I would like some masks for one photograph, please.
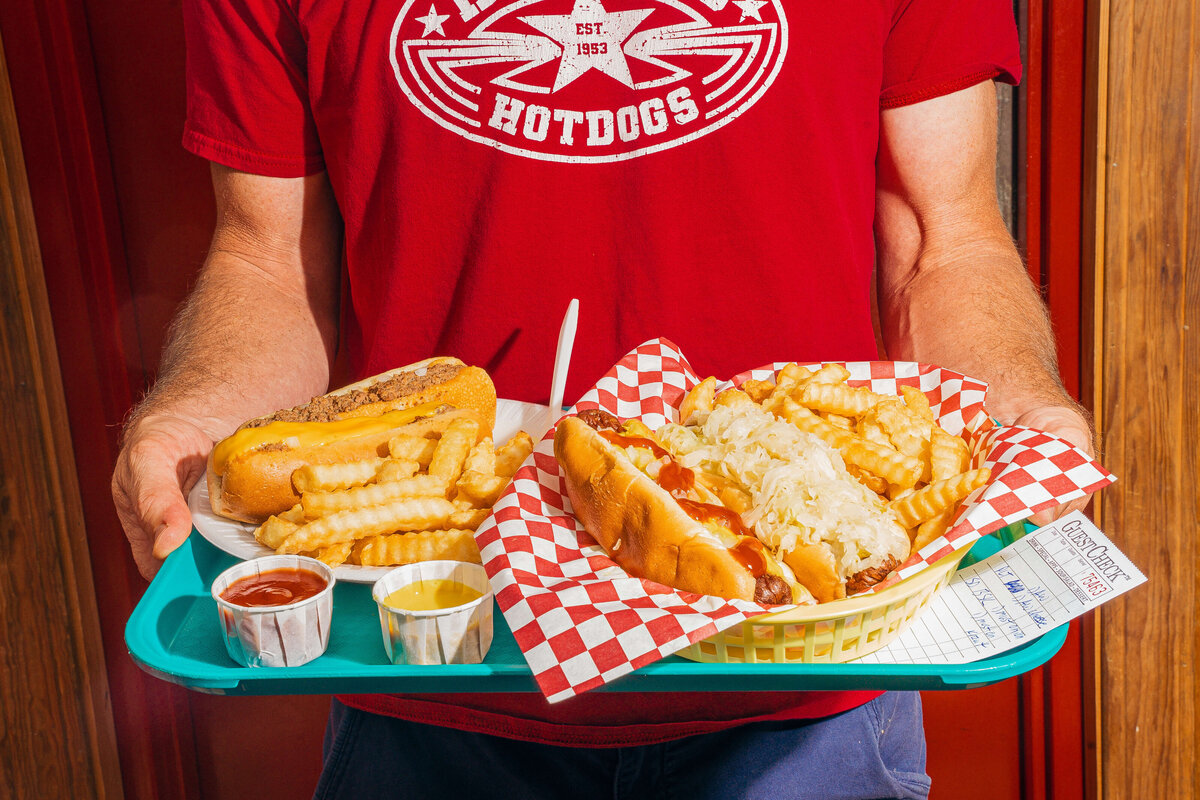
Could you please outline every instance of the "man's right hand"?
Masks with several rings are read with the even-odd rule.
[[[185,495],[205,472],[206,459],[215,441],[233,432],[243,420],[300,403],[326,390],[337,336],[342,232],[341,221],[327,176],[323,172],[301,178],[270,178],[212,166],[217,218],[212,245],[191,293],[172,322],[155,385],[127,427],[112,479],[113,500],[141,574],[151,579],[165,557],[186,539],[192,526]]]
[[[177,417],[147,415],[138,419],[126,430],[112,479],[114,503],[140,573],[148,580],[153,578],[166,556],[184,542],[191,531],[192,521],[185,497],[197,480],[203,478],[208,454],[214,442],[196,423]]]

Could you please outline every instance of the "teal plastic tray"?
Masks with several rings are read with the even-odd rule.
[[[126,643],[131,656],[147,673],[204,693],[274,695],[299,694],[469,692],[538,692],[538,687],[502,615],[496,610],[494,642],[484,663],[471,665],[409,666],[389,664],[385,653],[377,613],[368,585],[340,583],[335,586],[333,623],[327,653],[306,665],[290,668],[250,668],[238,666],[226,653],[215,604],[209,592],[212,580],[238,559],[218,550],[196,533],[168,558],[126,623]],[[703,664],[672,656],[646,666],[595,691],[706,691],[883,689],[965,689],[988,685],[1025,672],[1046,662],[1062,647],[1068,629],[1065,624],[1020,647],[976,663],[957,665],[797,664]],[[961,566],[966,566],[999,550],[1002,538],[993,534],[976,543]],[[1005,530],[1001,534],[1006,541],[1018,534]]]

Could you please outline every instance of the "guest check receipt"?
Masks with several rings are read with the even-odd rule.
[[[909,629],[883,649],[860,659],[858,663],[965,663],[992,656],[1023,644],[1145,582],[1145,576],[1078,510],[1033,532],[986,559],[960,571]]]

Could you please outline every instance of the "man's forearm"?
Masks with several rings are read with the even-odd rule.
[[[885,345],[891,357],[939,364],[989,382],[989,408],[1000,420],[1010,422],[1036,406],[1073,404],[1059,381],[1053,334],[1041,299],[1027,276],[1013,243],[1002,230],[945,244],[932,243],[917,256],[914,269],[904,271],[904,280],[881,287],[880,306]]]
[[[159,375],[150,394],[135,413],[136,417],[164,413],[187,416],[216,438],[226,435],[243,420],[278,408],[303,402],[326,389],[336,324],[328,313],[314,312],[313,303],[279,286],[240,256],[214,250],[209,256],[197,284],[173,322],[163,354]]]
[[[1071,436],[1082,444],[1087,437],[1085,417],[1060,386],[1053,334],[1040,296],[1030,281],[1000,216],[995,194],[996,100],[993,84],[986,81],[953,94],[882,112],[875,226],[878,257],[878,294],[884,342],[890,357],[938,364],[989,382],[989,410],[1004,422],[1022,421],[1071,428]],[[1046,414],[1071,417],[1068,422],[1046,418]]]
[[[211,248],[193,291],[178,313],[168,334],[157,381],[144,402],[132,413],[127,429],[146,416],[158,414],[188,419],[215,439],[224,436],[243,420],[304,401],[326,389],[331,358],[336,344],[341,224],[326,175],[320,174],[294,179],[276,179],[247,174],[214,165],[213,176],[218,219]]]

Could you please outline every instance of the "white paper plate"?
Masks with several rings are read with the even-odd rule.
[[[188,500],[194,526],[201,536],[219,549],[244,560],[274,554],[272,550],[260,544],[254,539],[253,532],[256,526],[224,518],[212,513],[206,480],[202,477],[191,491]],[[546,406],[516,401],[499,399],[497,405],[493,439],[498,443],[506,442],[520,430],[526,430],[538,441],[551,424]],[[341,565],[334,569],[336,580],[361,583],[372,583],[394,567],[368,567],[352,565]]]

